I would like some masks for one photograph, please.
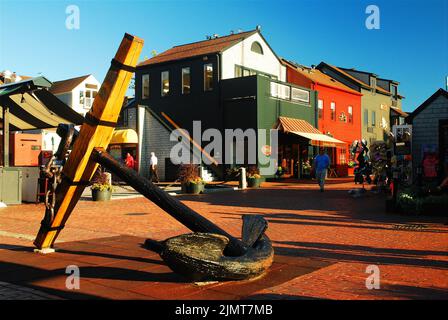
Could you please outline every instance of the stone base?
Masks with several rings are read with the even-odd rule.
[[[43,254],[47,254],[56,252],[57,251],[53,248],[44,248],[42,249],[34,249],[35,254],[36,253]]]

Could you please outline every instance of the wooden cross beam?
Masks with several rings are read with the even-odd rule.
[[[89,112],[87,113],[85,122],[82,126],[69,158],[62,171],[62,180],[56,190],[56,202],[54,210],[54,217],[49,221],[43,220],[39,231],[34,243],[38,249],[52,248],[58,236],[93,175],[98,165],[90,156],[95,147],[107,148],[110,141],[120,113],[124,97],[128,87],[143,46],[143,40],[130,34],[125,34],[110,68]]]

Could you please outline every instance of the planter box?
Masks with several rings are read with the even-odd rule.
[[[261,184],[261,178],[252,178],[248,177],[247,179],[247,183],[249,188],[259,188]]]
[[[112,191],[109,190],[105,190],[101,191],[97,189],[93,189],[95,190],[92,190],[92,197],[93,201],[108,201],[111,199]]]
[[[182,187],[182,192],[184,193],[193,194],[197,194],[204,193],[204,189],[205,185],[204,183],[184,183],[180,186]]]

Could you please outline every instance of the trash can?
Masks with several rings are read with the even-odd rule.
[[[22,172],[20,168],[10,167],[4,167],[0,169],[0,202],[7,204],[21,204],[22,200]]]

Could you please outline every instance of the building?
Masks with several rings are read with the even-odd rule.
[[[398,93],[398,82],[380,78],[374,73],[345,68],[338,67],[322,62],[317,67],[319,70],[354,90],[362,94],[361,101],[361,118],[362,138],[369,143],[378,140],[386,141],[387,136],[391,130],[391,114],[394,121],[394,111],[401,112],[401,101],[404,97]]]
[[[170,133],[177,128],[183,128],[191,134],[193,130],[193,121],[201,121],[201,133],[213,127],[223,133],[225,129],[273,129],[281,117],[306,120],[311,126],[316,126],[316,93],[312,90],[300,87],[286,82],[286,68],[258,29],[220,37],[216,35],[203,41],[177,46],[139,64],[136,70],[136,110],[126,112],[135,116],[138,130],[141,171],[142,175],[148,175],[149,157],[151,152],[155,152],[159,159],[159,168],[162,179],[173,180],[176,169],[170,161],[170,151],[177,141],[170,141]],[[285,137],[280,137],[281,143],[280,150],[282,154],[279,161],[291,169],[291,163],[299,159],[299,136],[293,143],[287,142]],[[215,175],[222,177],[227,166],[207,166]],[[256,144],[257,149],[269,150],[270,140],[262,141],[257,137]],[[222,153],[207,154],[219,163],[225,159],[225,145]],[[193,144],[204,148],[204,142],[189,140]],[[257,162],[260,167],[259,158]]]
[[[50,90],[50,91],[62,101],[76,111],[84,116],[90,109],[93,104],[94,99],[97,94],[100,87],[100,84],[93,75],[85,75],[83,76],[54,82]]]
[[[448,91],[440,88],[410,114],[408,121],[412,124],[412,158],[414,173],[417,167],[422,164],[422,161],[426,153],[433,153],[437,156],[439,163],[439,175],[445,178],[448,174]]]
[[[328,148],[328,152],[338,176],[346,176],[348,173],[348,162],[350,158],[350,145],[356,140],[360,140],[362,136],[361,125],[361,100],[362,94],[338,81],[328,75],[313,67],[307,67],[284,59],[283,61],[287,69],[287,81],[314,90],[318,92],[318,124],[317,128],[322,132],[344,142],[345,145],[334,148]]]

